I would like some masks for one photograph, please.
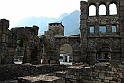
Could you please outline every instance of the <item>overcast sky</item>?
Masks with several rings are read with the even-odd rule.
[[[11,26],[15,24],[19,21],[23,19],[24,18],[25,18],[33,16],[39,17],[42,16],[51,17],[58,18],[61,14],[66,13],[70,14],[71,13],[76,10],[80,10],[80,1],[88,1],[86,0],[0,0],[0,19],[3,19],[4,18],[10,21],[10,24]],[[113,14],[116,14],[116,5],[115,7],[112,3],[111,8],[111,10]],[[100,13],[104,15],[104,14],[106,10],[103,8],[105,8],[104,5],[102,5],[99,11],[100,11]],[[95,14],[95,12],[94,7],[91,7],[90,15]]]
[[[0,0],[0,19],[4,18],[10,20],[10,25],[14,25],[16,23],[20,20],[24,18],[34,16],[38,17],[40,16],[53,17],[57,18],[58,17],[62,14],[64,13],[68,13],[69,14],[75,10],[80,10],[80,0]],[[83,0],[85,1],[87,0]]]

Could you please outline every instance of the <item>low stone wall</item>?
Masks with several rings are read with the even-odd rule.
[[[18,80],[17,83],[50,83],[124,83],[124,65],[119,65],[117,68],[112,66],[110,63],[104,62],[105,63],[101,62],[103,63],[98,63],[92,66],[88,66],[87,64],[78,64],[69,66],[61,65],[31,65],[27,64],[19,65],[6,65],[0,66],[0,68],[2,71],[0,73],[0,79],[3,80],[7,80],[14,79]]]
[[[0,65],[0,81],[11,80],[16,79],[18,77],[31,76],[35,76],[40,74],[44,74],[51,73],[58,71],[63,71],[64,70],[66,66],[64,65],[34,65],[28,64],[16,65],[18,64],[14,65],[15,64],[11,65]]]
[[[124,69],[120,67],[121,68],[116,68],[112,67],[110,63],[99,63],[97,64],[96,64],[93,66],[77,65],[79,66],[75,65],[76,66],[70,66],[66,68],[66,72],[64,73],[62,73],[56,72],[56,76],[63,77],[63,81],[66,81],[62,83],[124,83]]]

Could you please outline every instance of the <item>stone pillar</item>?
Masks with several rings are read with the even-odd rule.
[[[48,64],[48,61],[47,56],[48,58],[47,53],[47,49],[46,51],[47,47],[46,45],[43,45],[43,49],[42,58],[43,62],[42,60],[42,64]]]
[[[96,7],[96,16],[99,16],[99,3],[95,3],[97,4]]]
[[[121,42],[122,55],[122,61],[124,61],[124,0],[120,0],[120,7],[119,5],[120,9],[119,13],[118,11],[119,15],[117,15],[121,17],[119,17],[120,19],[120,30]],[[118,9],[119,9],[119,8],[118,8]]]
[[[112,28],[111,25],[106,25],[106,27],[107,33],[111,33],[112,32]]]
[[[120,32],[120,28],[118,24],[116,26],[116,32]]]
[[[0,47],[1,47],[0,52],[1,50],[0,55],[0,64],[7,64],[5,63],[9,64],[8,59],[9,61],[8,57],[9,59],[8,46],[7,48],[8,44],[7,46],[8,42],[8,35],[9,29],[8,31],[9,25],[9,20],[4,19],[0,19],[0,42],[1,46]]]
[[[23,63],[31,63],[31,51],[29,47],[25,47],[25,50],[23,59]]]
[[[1,58],[2,54],[1,56],[1,49],[0,52],[0,63],[1,65],[1,60],[2,56]]]
[[[109,16],[109,3],[107,3],[106,8],[106,15]]]
[[[98,34],[99,32],[99,25],[100,24],[96,23],[95,28],[95,33]]]
[[[88,28],[87,24],[88,12],[88,3],[84,1],[81,1],[80,3],[81,7],[80,5],[81,12],[80,19],[80,31],[81,35],[80,33],[81,48],[81,57],[83,62],[87,61],[86,60],[87,52],[87,42]]]

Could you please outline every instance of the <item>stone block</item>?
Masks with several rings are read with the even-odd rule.
[[[66,75],[65,78],[74,78],[74,75]]]
[[[55,64],[57,62],[54,60],[50,60],[50,64]]]
[[[18,83],[59,83],[57,82],[62,83],[62,80],[59,78],[54,76],[50,76],[42,75],[40,76],[33,76],[19,77],[18,79]]]
[[[103,73],[99,73],[99,78],[101,79],[105,79],[105,74]]]
[[[109,76],[111,76],[111,77],[115,75],[115,72],[109,72]]]
[[[118,83],[115,81],[109,81],[109,83]]]
[[[114,72],[117,72],[117,69],[116,68],[112,68],[113,73]]]
[[[101,72],[101,70],[100,70],[96,68],[95,67],[95,72]]]
[[[96,77],[100,76],[99,75],[99,73],[97,72],[93,72],[92,71],[91,76]]]
[[[109,80],[107,79],[104,80],[105,83],[109,83]]]
[[[54,74],[58,77],[65,77],[66,72],[62,71],[59,71]]]
[[[123,73],[119,73],[119,78],[124,78]]]
[[[112,80],[114,78],[112,77],[105,77],[105,80]]]

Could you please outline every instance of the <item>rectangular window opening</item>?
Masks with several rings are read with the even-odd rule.
[[[90,33],[94,33],[94,26],[90,26]]]
[[[114,24],[112,27],[112,32],[116,32],[116,26]]]
[[[99,32],[104,33],[106,32],[106,26],[99,26]]]

